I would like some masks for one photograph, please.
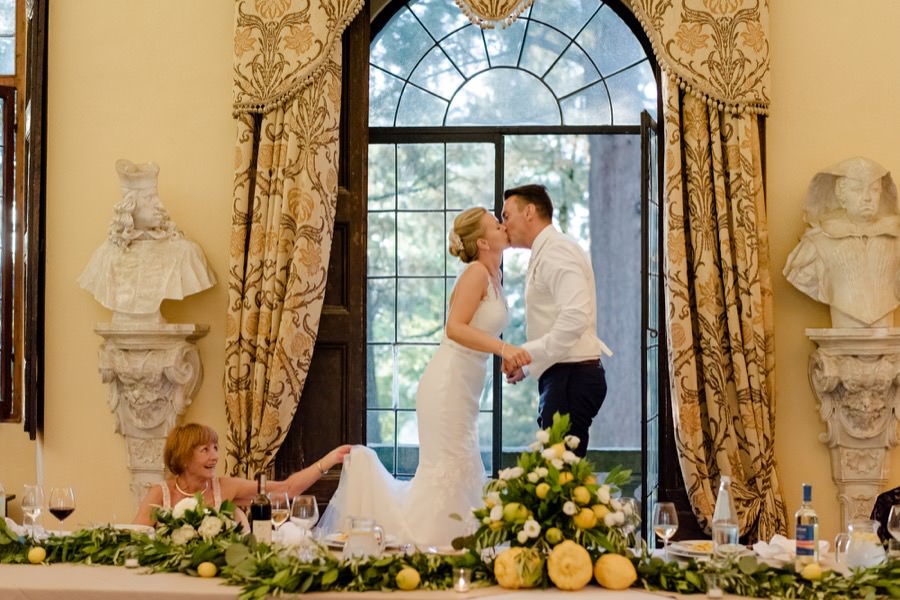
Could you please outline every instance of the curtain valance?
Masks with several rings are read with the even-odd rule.
[[[770,79],[768,29],[769,17],[767,0],[630,0],[631,7],[651,41],[658,62],[667,76],[674,79],[685,92],[703,98],[721,110],[738,113],[745,111],[763,113],[768,111]]]
[[[340,44],[343,31],[363,7],[364,0],[322,0],[315,2],[295,3],[290,0],[238,0],[235,11],[234,70],[234,113],[266,113],[290,101],[304,87],[314,80],[324,68],[335,45]]]

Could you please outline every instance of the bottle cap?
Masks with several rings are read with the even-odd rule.
[[[802,484],[803,496],[803,502],[811,502],[811,484],[804,483]]]

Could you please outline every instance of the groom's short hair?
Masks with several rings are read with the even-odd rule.
[[[553,211],[553,206],[552,201],[545,187],[540,184],[527,184],[521,186],[508,189],[504,191],[504,199],[508,199],[512,196],[517,196],[527,203],[534,205],[538,216],[548,221],[552,221]]]

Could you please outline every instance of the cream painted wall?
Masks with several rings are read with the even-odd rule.
[[[72,524],[131,519],[132,511],[122,438],[113,432],[113,417],[106,405],[106,390],[96,373],[99,338],[92,332],[93,323],[107,321],[110,315],[74,282],[103,236],[119,193],[113,165],[119,157],[160,163],[160,195],[180,227],[203,247],[221,282],[214,289],[162,308],[170,321],[209,323],[212,332],[198,344],[207,374],[187,417],[224,430],[222,378],[224,291],[235,128],[230,115],[230,86],[232,3],[219,0],[54,0],[50,16],[48,154],[47,411],[43,477],[45,484],[70,482],[79,488],[79,505]],[[802,197],[809,180],[821,167],[856,154],[868,155],[900,175],[900,149],[896,142],[900,72],[890,66],[900,50],[894,24],[900,21],[900,5],[894,0],[869,0],[863,9],[839,0],[794,0],[771,3],[772,109],[767,125],[768,207],[775,300],[778,469],[789,513],[799,506],[801,482],[812,482],[824,538],[831,538],[838,528],[839,514],[828,454],[817,438],[823,430],[807,380],[807,357],[814,347],[805,337],[804,328],[829,326],[828,310],[794,290],[779,273],[804,228],[801,218]],[[37,445],[28,441],[18,425],[0,425],[0,480],[14,491],[35,477]],[[891,483],[900,484],[900,458],[894,450]]]
[[[817,436],[826,429],[817,414],[815,401],[807,380],[807,357],[816,348],[803,333],[807,327],[830,327],[830,318],[826,307],[813,301],[792,287],[781,274],[785,261],[804,230],[801,213],[806,186],[817,171],[841,159],[861,154],[877,161],[900,177],[900,146],[898,142],[900,74],[893,61],[900,53],[900,38],[896,33],[896,23],[900,22],[900,4],[892,0],[873,0],[856,5],[840,0],[793,0],[769,2],[772,80],[770,117],[767,124],[767,193],[771,258],[775,301],[777,417],[776,444],[781,480],[788,509],[792,513],[800,503],[801,483],[807,481],[813,484],[814,504],[821,515],[820,535],[832,539],[840,524],[836,486],[832,483],[829,454]],[[900,452],[893,450],[889,488],[900,484]]]
[[[202,386],[185,417],[207,423],[224,433],[223,364],[225,293],[235,133],[231,110],[231,84],[233,3],[220,0],[55,0],[49,10],[47,166],[46,409],[42,478],[45,486],[64,483],[76,486],[79,506],[67,525],[130,521],[135,511],[128,487],[129,480],[123,438],[113,431],[115,420],[107,405],[107,388],[96,373],[100,337],[93,332],[94,323],[110,321],[111,313],[78,286],[75,280],[105,236],[113,206],[121,197],[114,164],[118,158],[158,162],[160,197],[179,227],[202,247],[220,282],[212,289],[177,302],[165,301],[161,311],[170,322],[209,324],[211,332],[198,343],[205,372]],[[25,465],[36,450],[18,426],[5,425],[0,432],[2,456],[21,456]],[[3,466],[2,481],[21,494],[21,484],[35,478],[33,462],[29,473],[20,468],[8,474]],[[43,523],[53,526],[56,522],[47,515]]]

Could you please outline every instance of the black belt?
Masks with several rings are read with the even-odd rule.
[[[566,365],[573,365],[596,366],[602,366],[602,362],[600,358],[591,358],[593,359],[588,359],[580,361],[568,362],[560,363]]]

